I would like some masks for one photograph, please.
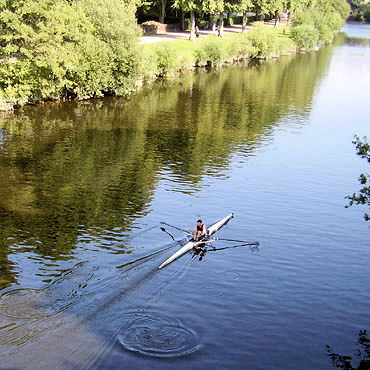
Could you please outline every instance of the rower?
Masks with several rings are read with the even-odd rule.
[[[197,223],[194,228],[192,232],[194,240],[197,241],[198,241],[204,238],[207,234],[207,230],[206,226],[202,221],[200,218],[198,221],[197,219]]]

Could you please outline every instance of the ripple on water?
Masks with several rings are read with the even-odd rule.
[[[216,285],[212,285],[211,284],[207,285],[204,285],[200,287],[200,291],[204,294],[210,296],[220,296],[223,294],[224,290],[220,287]]]
[[[227,271],[223,273],[224,278],[226,278],[228,280],[238,280],[240,276],[239,273],[231,271]]]
[[[122,346],[127,350],[154,357],[177,357],[187,355],[196,351],[199,347],[199,341],[195,332],[188,328],[184,327],[181,321],[169,315],[161,314],[153,312],[136,313],[129,313],[127,324],[122,327],[117,337]]]
[[[80,299],[90,280],[94,276],[95,267],[91,268],[87,264],[82,262],[77,264],[72,268],[64,272],[62,276],[44,288],[40,289],[24,288],[11,290],[5,293],[0,296],[0,313],[9,317],[23,319],[30,319],[46,317],[56,314],[65,310]]]
[[[1,296],[0,305],[0,313],[5,315],[9,317],[18,318],[28,319],[35,318],[39,318],[50,315],[53,312],[43,307],[45,303],[48,299],[48,295],[46,291],[42,290],[32,289],[26,289],[18,289],[10,291]]]

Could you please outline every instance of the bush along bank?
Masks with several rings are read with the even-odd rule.
[[[340,8],[310,9],[296,13],[291,26],[270,27],[258,22],[245,34],[234,34],[222,39],[211,36],[190,41],[182,40],[159,43],[155,45],[138,45],[138,37],[140,33],[135,17],[136,2],[132,0],[80,0],[71,2],[64,0],[35,0],[31,3],[20,0],[0,3],[0,106],[0,110],[9,110],[24,105],[48,100],[67,99],[84,99],[106,95],[124,95],[134,91],[141,83],[171,76],[198,67],[211,66],[215,67],[245,59],[259,58],[265,59],[312,49],[331,42],[335,34],[340,29],[350,10],[339,1],[334,4],[342,4]]]
[[[332,42],[334,37],[350,14],[350,7],[346,0],[329,1],[316,1],[316,5],[310,8],[304,7],[295,13],[291,26],[281,25],[275,29],[260,22],[254,23],[251,29],[244,34],[235,34],[231,37],[226,37],[222,39],[212,36],[192,42],[182,41],[173,41],[154,46],[142,46],[143,55],[142,62],[143,71],[142,76],[144,80],[152,80],[159,77],[167,77],[195,67],[218,66],[243,59],[254,58],[266,59],[306,51],[314,50]]]
[[[209,36],[192,42],[183,40],[166,42],[162,42],[155,45],[142,45],[142,78],[147,81],[165,77],[170,77],[178,73],[205,66],[216,67],[246,59],[269,59],[301,52],[316,50],[322,46],[331,43],[335,35],[342,25],[342,21],[333,28],[318,22],[318,28],[315,24],[301,23],[300,18],[291,26],[280,26],[276,28],[264,25],[260,22],[256,22],[246,34],[235,34],[222,39],[215,36]]]
[[[0,109],[7,110],[15,107],[47,100],[53,100],[66,98],[83,99],[102,96],[106,94],[119,95],[125,94],[133,90],[138,76],[140,57],[138,39],[140,31],[135,18],[136,5],[134,0],[80,0],[76,1],[58,0],[14,0],[10,1],[0,1]]]
[[[154,45],[142,45],[142,77],[146,80],[151,80],[161,77],[169,77],[181,72],[193,69],[199,67],[218,67],[228,63],[232,63],[244,59],[277,57],[281,55],[287,55],[296,52],[296,46],[293,40],[286,35],[283,35],[282,29],[276,29],[259,24],[255,24],[252,29],[245,34],[234,34],[229,37],[221,38],[214,36],[205,37],[192,42],[184,40],[166,42],[162,42]]]

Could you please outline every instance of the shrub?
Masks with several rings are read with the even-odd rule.
[[[282,55],[289,55],[293,53],[295,51],[296,47],[296,46],[293,40],[288,37],[280,37],[279,39],[278,37],[278,42],[279,54]]]
[[[150,81],[154,80],[159,74],[158,66],[157,61],[157,54],[155,48],[148,46],[142,46],[140,50],[140,55],[141,57],[138,72],[139,76],[145,80]]]
[[[326,44],[332,42],[335,33],[342,27],[343,21],[349,14],[349,6],[345,0],[339,0],[328,3],[324,8],[324,6],[308,9],[297,13],[292,22],[293,28],[304,25],[309,25],[315,28],[319,34],[317,44]],[[295,36],[293,37],[299,37],[296,32],[294,32]],[[302,29],[297,33],[304,33]]]
[[[341,14],[335,13],[328,18],[327,19],[327,24],[330,28],[331,30],[335,32],[339,31],[343,24],[343,20],[340,15]]]
[[[158,45],[155,49],[157,60],[158,75],[162,77],[170,77],[174,75],[178,72],[180,68],[179,57],[180,56],[178,51],[172,47],[168,45]]]
[[[318,44],[319,38],[319,33],[316,28],[312,25],[308,24],[303,24],[292,28],[294,29],[291,30],[291,35],[292,39],[296,42],[298,49],[314,49],[317,44]]]
[[[229,56],[227,44],[224,40],[219,38],[215,36],[210,36],[203,40],[202,42],[195,52],[196,61],[196,65],[201,66],[207,65],[218,66],[224,63]]]
[[[256,49],[252,44],[250,40],[244,35],[241,36],[241,37],[233,41],[229,46],[229,50],[230,56],[237,60],[242,59],[253,57],[256,53]]]
[[[255,53],[254,57],[261,58],[268,58],[277,55],[279,51],[278,32],[274,29],[270,27],[263,26],[263,24],[256,22],[253,26],[251,30],[247,32],[245,36],[249,41],[254,49]]]
[[[188,50],[185,50],[180,54],[179,59],[179,70],[182,71],[188,71],[192,69],[196,64],[196,59],[194,53]]]
[[[321,44],[328,44],[332,42],[334,37],[334,33],[333,32],[328,25],[324,24],[320,24],[317,29],[319,33],[319,39]]]
[[[208,62],[208,55],[205,48],[200,46],[195,51],[195,61],[196,66],[201,67],[207,66]]]

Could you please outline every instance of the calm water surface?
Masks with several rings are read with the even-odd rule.
[[[194,369],[330,369],[332,365],[326,351],[326,344],[342,355],[355,355],[359,330],[369,329],[370,318],[369,265],[370,257],[369,224],[364,221],[362,207],[345,208],[345,196],[359,190],[357,179],[367,164],[356,155],[351,140],[355,134],[369,136],[370,27],[365,25],[346,25],[334,45],[319,51],[267,63],[233,66],[217,71],[198,73],[148,87],[129,100],[113,99],[26,108],[12,116],[2,116],[0,127],[0,368],[42,368],[171,369],[176,366]],[[234,211],[236,217],[218,233],[219,237],[260,241],[260,248],[243,247],[209,251],[202,261],[190,253],[160,271],[157,266],[180,246],[161,230],[161,220],[190,230],[198,217],[210,224]],[[166,230],[181,240],[184,234],[166,226]],[[218,241],[214,246],[221,249],[236,244]]]

